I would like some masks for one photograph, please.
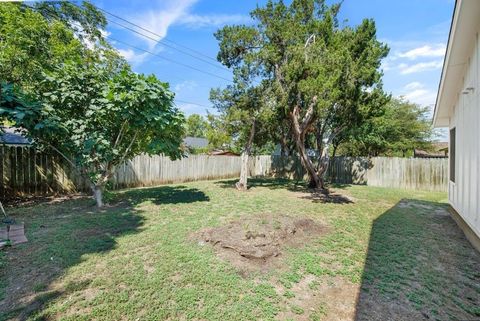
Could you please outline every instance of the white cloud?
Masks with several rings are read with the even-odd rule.
[[[100,34],[101,32],[102,37],[106,38],[110,36],[111,34],[112,33],[108,31],[103,29],[100,29]]]
[[[148,34],[153,38],[159,38],[158,40],[163,39],[167,34],[169,27],[176,22],[183,16],[187,14],[188,11],[198,0],[167,0],[165,1],[159,1],[161,8],[153,9],[129,16],[128,19],[148,30],[151,31],[158,35]],[[138,35],[142,40],[147,42],[151,51],[158,42]],[[147,34],[144,30],[141,32]]]
[[[134,65],[136,65],[140,64],[147,58],[148,54],[147,52],[141,54],[137,54],[134,50],[130,49],[117,49],[120,54],[121,55],[130,63]]]
[[[404,63],[399,64],[398,67],[400,71],[400,73],[404,75],[409,74],[427,71],[438,69],[442,68],[443,64],[443,60],[436,60],[434,61],[417,63],[411,65]]]
[[[179,19],[178,23],[186,25],[193,28],[211,27],[209,26],[218,27],[227,24],[246,24],[252,21],[250,17],[246,15],[236,14],[231,15],[227,14],[219,14],[203,15],[189,14],[185,14]]]
[[[406,58],[412,60],[414,60],[421,57],[443,57],[445,53],[446,49],[445,45],[441,44],[436,44],[438,45],[426,45],[409,50],[398,54],[398,57],[402,58]]]
[[[424,106],[431,106],[435,103],[437,92],[427,88],[422,84],[418,82],[413,82],[408,84],[401,90],[402,94],[400,96],[411,102]]]
[[[408,84],[404,87],[407,90],[414,90],[419,89],[424,87],[424,85],[418,82],[412,82]]]
[[[175,85],[174,90],[177,93],[184,91],[188,91],[196,88],[199,85],[194,81],[191,80],[187,80]]]

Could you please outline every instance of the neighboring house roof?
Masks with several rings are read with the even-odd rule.
[[[417,158],[447,158],[448,156],[448,142],[438,142],[433,144],[433,149],[429,151],[427,151],[419,149],[414,149],[414,157]]]
[[[467,94],[476,89],[473,84],[465,84],[463,79],[465,68],[468,62],[468,58],[471,50],[475,44],[471,39],[475,39],[477,31],[480,29],[480,1],[476,0],[457,0],[455,5],[446,53],[434,112],[433,123],[435,127],[445,127],[449,126],[451,116],[458,94]]]
[[[213,151],[209,153],[209,155],[220,156],[240,156],[240,154],[232,152],[233,151],[216,150]]]
[[[31,141],[27,138],[23,136],[19,130],[11,127],[1,127],[0,134],[0,145],[7,145],[26,146],[31,144]]]
[[[206,138],[194,137],[189,137],[191,136],[184,138],[183,142],[184,142],[185,145],[190,148],[204,148],[208,147],[208,141]]]

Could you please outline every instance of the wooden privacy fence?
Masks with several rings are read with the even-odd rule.
[[[143,155],[136,157],[118,168],[112,180],[113,187],[118,188],[142,186],[151,186],[176,182],[182,182],[200,180],[205,180],[236,177],[240,175],[240,170],[241,162],[240,157],[234,156],[191,155],[188,157],[173,161],[169,157],[161,156],[149,156]]]
[[[435,191],[447,191],[448,175],[448,159],[401,158],[391,157],[377,157],[373,158],[361,157],[356,158],[352,157],[337,157],[331,160],[327,174],[329,181],[342,184],[364,184],[372,186],[412,189]],[[252,176],[268,176],[283,177],[295,179],[307,179],[306,174],[298,158],[283,158],[279,156],[255,156],[250,163],[250,172]]]
[[[36,195],[63,194],[88,190],[88,182],[77,173],[64,159],[57,155],[36,152],[33,148],[25,147],[0,147],[0,199],[18,196]],[[438,191],[446,191],[448,176],[448,159],[418,159],[396,158],[360,158],[338,157],[330,162],[328,174],[329,180],[336,183],[353,184]],[[164,156],[149,156],[141,155],[119,167],[111,180],[113,188],[144,186],[151,186],[168,183],[238,177],[240,173],[241,158],[234,156],[189,155],[189,157],[174,161]],[[261,177],[271,176],[286,177],[299,180],[305,178],[305,173],[298,158],[284,158],[277,156],[257,156],[251,158],[249,164],[250,175]]]
[[[12,147],[0,146],[0,198],[4,199],[19,196],[63,194],[89,190],[88,181],[81,177],[69,163],[58,155],[36,152],[34,148],[26,147]],[[226,156],[191,155],[187,158],[171,161],[169,157],[161,156],[151,156],[141,155],[119,167],[111,180],[113,188],[148,186],[177,182],[226,178],[240,176],[240,157]]]
[[[11,197],[23,195],[34,195],[65,194],[84,189],[87,184],[85,180],[77,174],[73,168],[62,158],[58,155],[38,152],[33,148],[27,147],[13,147],[0,145],[0,198],[5,199]]]

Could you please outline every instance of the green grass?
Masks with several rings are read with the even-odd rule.
[[[303,188],[285,180],[255,180],[251,189],[244,193],[233,190],[233,181],[199,182],[114,192],[111,207],[96,212],[90,199],[71,200],[55,204],[44,204],[10,210],[14,217],[25,222],[29,242],[6,250],[0,257],[0,299],[0,320],[16,317],[32,320],[261,320],[274,320],[280,315],[319,320],[331,312],[325,304],[320,285],[338,278],[359,286],[362,292],[357,308],[357,316],[368,318],[368,310],[361,304],[374,300],[378,305],[394,303],[402,304],[414,313],[426,313],[434,319],[480,317],[480,257],[470,246],[451,219],[434,215],[435,209],[444,209],[446,194],[355,186],[337,187],[336,191],[355,198],[354,204],[317,203],[297,196]],[[285,267],[262,274],[243,276],[230,265],[218,258],[209,246],[199,246],[189,237],[192,233],[206,227],[223,225],[228,221],[265,213],[308,217],[328,225],[328,233],[300,248],[286,249]],[[301,294],[295,292],[296,287],[308,274],[316,279],[305,288],[320,299],[315,313],[296,303]],[[421,206],[411,207],[396,206],[403,198]]]

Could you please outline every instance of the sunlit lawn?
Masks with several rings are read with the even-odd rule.
[[[304,189],[290,181],[276,180],[254,180],[252,189],[243,193],[232,189],[233,181],[199,182],[115,192],[108,208],[100,212],[96,211],[92,200],[84,198],[9,210],[16,219],[25,221],[29,242],[6,250],[1,255],[1,320],[12,318],[35,320],[175,320],[335,320],[339,319],[384,320],[385,316],[427,319],[480,319],[480,256],[468,243],[446,212],[446,194],[355,186],[334,187],[336,191],[351,197],[355,203],[343,204],[316,202],[302,196],[308,195]],[[311,218],[328,227],[328,232],[303,247],[287,249],[282,255],[283,267],[265,272],[245,275],[217,257],[209,245],[201,246],[189,236],[204,227],[222,225],[230,221],[260,214],[287,215]]]

